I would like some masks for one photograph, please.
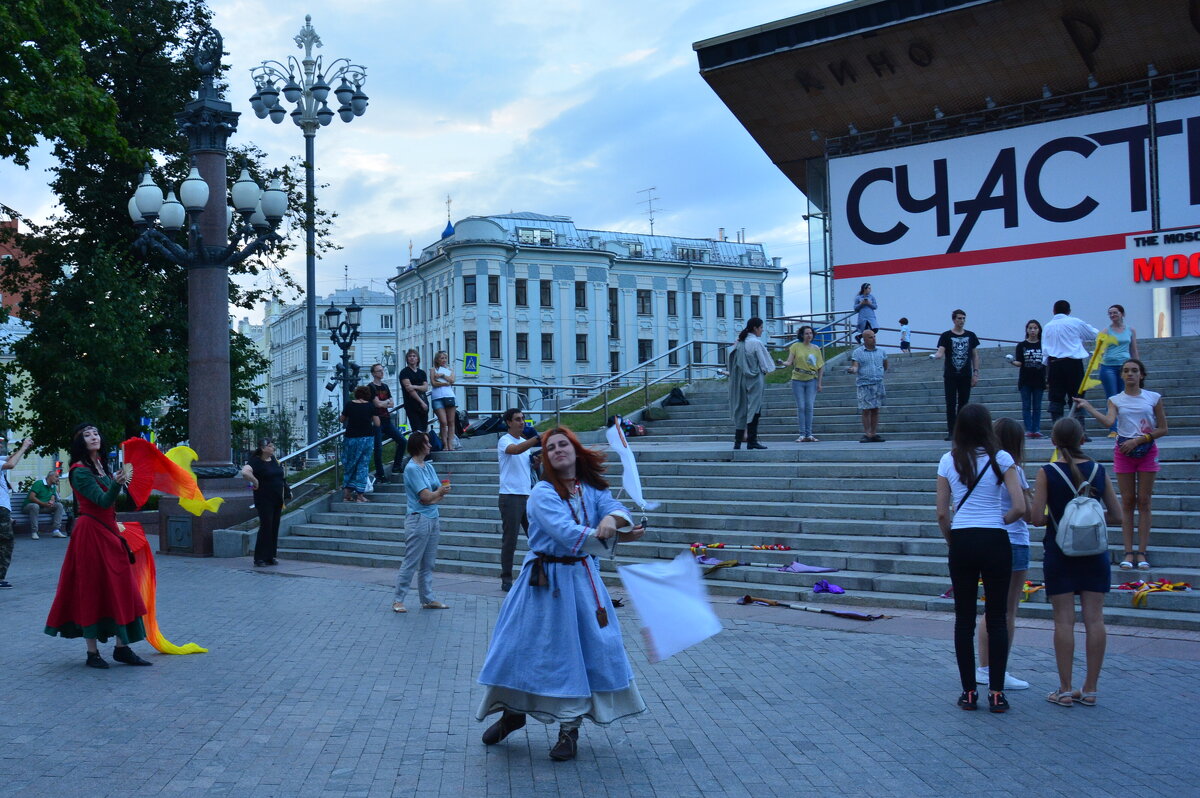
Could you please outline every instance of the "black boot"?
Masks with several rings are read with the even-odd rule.
[[[115,646],[113,652],[113,659],[124,664],[138,666],[149,666],[154,664],[139,657],[128,645],[124,646]]]
[[[766,449],[767,447],[759,443],[757,439],[758,435],[758,429],[759,417],[757,414],[753,421],[749,422],[747,426],[747,449],[756,450]]]
[[[740,429],[735,430],[735,439],[733,449],[737,450],[741,448],[744,438],[745,431]]]
[[[500,719],[490,726],[485,731],[482,737],[482,742],[486,745],[494,745],[505,739],[508,735],[524,726],[526,722],[526,715],[505,710]]]
[[[577,744],[579,733],[578,728],[567,730],[560,727],[560,731],[558,740],[549,753],[550,758],[556,761],[566,761],[575,758],[577,751]]]
[[[85,664],[86,666],[99,669],[106,669],[110,667],[108,663],[102,657],[98,652],[89,652],[87,654],[87,658]]]

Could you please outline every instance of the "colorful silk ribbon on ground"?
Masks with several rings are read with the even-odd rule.
[[[122,444],[125,461],[134,467],[133,475],[128,487],[130,496],[138,507],[143,507],[153,489],[178,497],[184,510],[198,516],[206,510],[216,513],[225,499],[219,497],[206,501],[190,465],[198,457],[192,448],[182,446],[173,448],[165,455],[149,442],[140,438],[130,438]]]
[[[132,567],[136,585],[147,608],[147,612],[143,617],[147,641],[157,650],[163,653],[181,655],[209,652],[195,643],[188,643],[182,646],[177,646],[165,638],[158,627],[156,616],[156,572],[152,550],[140,523],[118,523],[119,529],[134,555],[135,561]]]

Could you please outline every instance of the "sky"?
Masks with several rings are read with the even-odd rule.
[[[513,0],[315,0],[304,6],[272,0],[208,0],[228,53],[229,100],[242,115],[233,143],[257,143],[275,165],[303,152],[303,134],[289,119],[278,125],[254,115],[247,99],[254,92],[248,69],[264,60],[302,54],[293,40],[309,13],[324,45],[317,51],[327,62],[342,56],[366,67],[369,109],[349,124],[337,120],[316,134],[316,156],[319,204],[340,214],[332,234],[342,248],[317,262],[317,294],[324,295],[348,284],[385,290],[384,281],[407,261],[410,240],[415,252],[438,239],[447,219],[446,196],[451,196],[450,218],[524,211],[570,216],[582,228],[649,233],[643,189],[654,187],[656,233],[714,239],[722,226],[731,239],[744,227],[746,241],[759,242],[790,271],[783,290],[786,313],[808,311],[806,203],[802,194],[775,167],[699,75],[692,43],[835,4],[827,0],[763,0],[733,4],[719,0],[607,0],[600,2]],[[55,199],[46,186],[51,159],[43,150],[35,154],[28,172],[0,161],[0,201],[37,220],[52,213]],[[279,264],[303,284],[303,246]]]

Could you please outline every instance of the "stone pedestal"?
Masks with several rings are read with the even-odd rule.
[[[240,478],[226,479],[202,479],[198,482],[206,499],[221,497],[226,500],[217,513],[205,512],[199,517],[181,508],[176,497],[162,496],[159,503],[159,553],[201,557],[213,556],[212,530],[233,526],[256,516],[256,512],[251,506],[253,499],[245,481]]]

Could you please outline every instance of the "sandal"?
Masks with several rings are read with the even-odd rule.
[[[1122,570],[1130,570],[1134,568],[1133,558],[1134,552],[1132,551],[1125,551],[1123,558],[1119,564],[1119,568]]]
[[[1053,704],[1060,706],[1069,708],[1073,706],[1073,692],[1069,690],[1052,691],[1047,695],[1046,700]]]
[[[1078,703],[1084,706],[1093,707],[1097,705],[1097,691],[1085,692],[1076,689],[1072,694],[1073,701]]]
[[[1145,552],[1134,552],[1137,556],[1137,566],[1138,570],[1147,571],[1151,569],[1151,565],[1147,560]]]

